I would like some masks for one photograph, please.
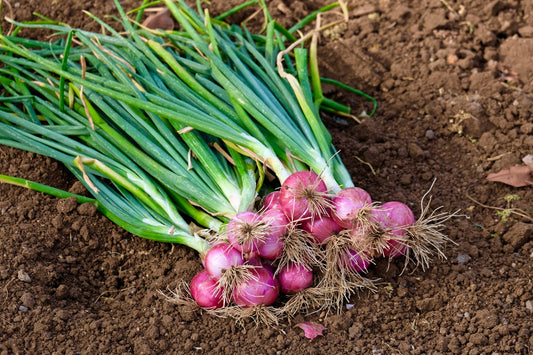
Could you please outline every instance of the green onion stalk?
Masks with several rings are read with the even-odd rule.
[[[182,1],[163,0],[180,29],[169,31],[146,28],[137,23],[148,3],[135,10],[137,21],[130,18],[115,0],[124,32],[120,33],[103,21],[89,14],[105,30],[101,33],[89,32],[49,20],[22,23],[10,20],[16,26],[13,34],[0,36],[0,144],[48,156],[62,162],[85,186],[93,197],[85,197],[22,179],[0,175],[0,181],[23,186],[60,197],[77,197],[79,202],[91,202],[112,221],[136,235],[153,240],[184,244],[203,254],[211,247],[206,239],[191,230],[190,221],[215,233],[221,231],[225,223],[238,213],[252,209],[258,196],[273,176],[281,183],[293,172],[310,169],[321,175],[331,193],[354,184],[332,144],[331,137],[318,115],[321,108],[348,115],[349,108],[323,96],[317,61],[317,36],[320,25],[299,40],[294,34],[326,11],[345,4],[335,3],[315,12],[290,29],[285,29],[271,18],[262,0],[250,1],[213,19],[206,10],[193,10]],[[264,31],[254,35],[244,26],[229,25],[224,19],[240,9],[255,4],[262,7],[265,17]],[[59,38],[51,43],[18,37],[20,28],[42,28],[54,31]],[[305,47],[307,38],[311,43],[309,48]]]

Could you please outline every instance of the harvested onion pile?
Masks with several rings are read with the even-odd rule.
[[[16,184],[61,197],[77,197],[79,202],[91,202],[106,216],[131,233],[152,240],[183,244],[198,251],[206,268],[193,279],[189,292],[197,304],[218,314],[240,317],[261,315],[268,322],[312,308],[338,309],[360,287],[373,287],[373,283],[362,275],[375,258],[403,256],[426,268],[433,254],[443,255],[440,248],[448,238],[440,232],[449,214],[429,214],[423,205],[421,217],[417,221],[409,208],[401,202],[375,203],[365,191],[355,187],[331,140],[331,136],[319,117],[320,109],[351,117],[350,108],[323,96],[321,84],[325,81],[369,98],[376,106],[375,100],[356,90],[335,81],[321,78],[318,71],[317,45],[319,32],[348,18],[348,6],[341,1],[319,9],[288,30],[272,19],[263,0],[252,0],[213,19],[199,5],[195,12],[182,1],[163,0],[179,29],[163,30],[143,27],[138,21],[150,3],[130,12],[137,15],[132,20],[115,0],[125,32],[118,32],[100,19],[94,18],[102,27],[102,33],[93,33],[50,21],[23,23],[12,21],[16,28],[13,34],[0,36],[0,131],[0,143],[51,157],[63,163],[85,186],[93,197],[81,196],[26,180],[0,175],[0,181]],[[265,25],[260,34],[223,21],[228,16],[252,4],[264,12]],[[47,28],[63,36],[54,42],[40,42],[15,35],[23,27]],[[321,26],[321,14],[339,9],[336,20]],[[316,27],[298,38],[297,34],[314,20]]]
[[[203,260],[204,268],[191,282],[190,289],[193,299],[202,307],[212,310],[229,307],[231,315],[238,315],[232,305],[242,308],[259,307],[260,312],[265,313],[265,306],[272,306],[283,294],[286,298],[282,307],[269,309],[276,315],[292,316],[301,310],[339,308],[352,294],[361,288],[374,288],[373,282],[363,276],[366,270],[377,258],[395,258],[403,256],[426,268],[429,264],[429,258],[434,251],[440,252],[440,245],[448,239],[441,231],[443,221],[450,217],[446,214],[432,215],[416,220],[410,208],[401,202],[374,203],[366,191],[357,187],[346,188],[331,196],[320,176],[310,171],[299,171],[288,177],[279,190],[269,193],[262,201],[256,212],[248,211],[237,214],[226,226],[225,230],[214,237],[211,248]],[[217,313],[225,314],[224,310]]]

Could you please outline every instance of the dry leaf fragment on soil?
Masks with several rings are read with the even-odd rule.
[[[529,166],[516,165],[507,169],[503,169],[496,173],[492,173],[488,175],[486,179],[489,181],[501,182],[505,184],[510,185],[514,187],[525,187],[523,186],[533,185],[533,182],[531,178],[531,173],[533,173],[533,167]]]
[[[299,327],[304,330],[304,336],[310,339],[314,339],[316,336],[323,335],[323,331],[327,328],[322,325],[316,323],[310,322],[303,322],[296,324],[295,327]]]
[[[147,17],[142,24],[144,26],[150,29],[173,30],[174,28],[174,22],[171,16],[170,17],[170,12],[168,8],[164,8],[158,12]]]

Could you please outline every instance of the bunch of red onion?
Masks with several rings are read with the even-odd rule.
[[[430,246],[438,247],[445,237],[430,223],[415,220],[414,214],[408,206],[400,202],[374,203],[366,191],[357,187],[347,188],[331,196],[319,175],[309,171],[301,171],[293,174],[285,180],[280,190],[267,195],[255,211],[238,213],[227,225],[225,232],[218,239],[203,260],[205,267],[191,282],[191,294],[200,306],[213,309],[233,305],[242,307],[271,306],[282,297],[288,298],[287,303],[297,307],[289,309],[291,313],[311,304],[319,307],[338,306],[359,288],[373,285],[363,274],[376,258],[394,258],[411,253],[415,260],[426,266]]]

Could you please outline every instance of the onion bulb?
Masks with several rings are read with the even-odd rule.
[[[333,218],[341,227],[348,229],[356,228],[364,218],[365,209],[372,204],[372,200],[369,194],[364,189],[357,187],[348,187],[337,193],[333,199],[334,211]]]
[[[267,306],[273,304],[276,300],[279,294],[279,282],[270,271],[263,267],[256,267],[250,270],[250,275],[238,283],[235,287],[233,293],[233,299],[234,303],[241,307],[251,307],[259,305],[263,305]]]
[[[274,260],[280,257],[283,251],[283,238],[286,232],[288,221],[284,213],[280,209],[272,208],[263,213],[262,217],[264,222],[267,227],[265,234],[263,243],[258,246],[258,252],[261,257],[270,260]]]
[[[342,228],[333,218],[326,216],[321,217],[313,220],[309,219],[302,222],[302,229],[308,232],[316,243],[321,244],[326,243],[329,238],[334,234],[340,232]]]
[[[279,282],[280,284],[281,292],[288,295],[294,294],[307,288],[312,285],[313,279],[313,273],[311,269],[306,266],[302,264],[296,263],[289,263],[280,269],[278,276]]]
[[[309,218],[313,218],[328,214],[328,208],[331,207],[331,202],[327,194],[327,188],[323,180],[315,173],[311,171],[299,171],[290,175],[283,183],[280,192],[279,198],[283,211],[290,220],[299,220]]]
[[[217,287],[217,279],[210,275],[208,271],[204,269],[197,274],[192,280],[190,286],[191,294],[193,298],[199,306],[206,308],[211,308],[215,309],[223,306],[222,289]]]
[[[262,217],[256,213],[247,211],[239,213],[229,221],[226,231],[227,237],[232,246],[243,253],[249,253],[257,250],[258,246],[263,242],[265,228],[262,222]]]
[[[206,254],[204,261],[205,267],[208,272],[212,276],[219,279],[224,271],[229,269],[233,266],[244,265],[244,259],[242,253],[227,243],[219,243],[212,247]]]
[[[391,201],[383,204],[379,209],[382,216],[380,223],[390,238],[387,240],[385,248],[383,250],[383,255],[386,257],[398,257],[406,253],[407,247],[406,243],[407,237],[407,228],[415,223],[415,218],[411,209],[403,203],[395,201]]]

